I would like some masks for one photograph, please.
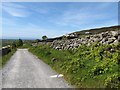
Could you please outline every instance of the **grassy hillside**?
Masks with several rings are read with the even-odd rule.
[[[120,30],[120,26],[110,26],[112,27],[107,27],[97,28],[93,29],[85,30],[74,32],[75,33],[78,35],[84,35],[86,31],[87,32],[90,32],[90,36],[92,34],[96,34],[108,31],[116,31]]]
[[[28,50],[37,56],[52,67],[55,70],[60,73],[64,74],[64,78],[72,85],[74,85],[81,88],[117,88],[119,87],[120,89],[119,81],[120,83],[120,77],[118,73],[119,72],[120,56],[119,58],[120,52],[120,44],[116,45],[97,45],[96,43],[91,46],[87,47],[84,45],[80,46],[78,49],[71,51],[73,50],[69,50],[65,51],[63,50],[59,51],[49,47],[50,46],[44,45],[37,46],[35,47],[31,47],[29,46],[30,49]]]

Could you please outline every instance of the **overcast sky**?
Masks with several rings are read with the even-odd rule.
[[[17,3],[10,2],[12,3],[5,2],[7,3],[2,3],[2,15],[0,19],[2,19],[2,24],[3,38],[32,38],[37,39],[35,38],[40,38],[44,35],[47,35],[49,38],[63,35],[68,33],[92,28],[109,26],[113,26],[118,24],[118,3],[116,2],[87,2],[67,3],[63,2],[63,3],[52,2],[48,3],[38,2],[15,2]]]

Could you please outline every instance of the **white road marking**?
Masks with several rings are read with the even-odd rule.
[[[62,74],[59,74],[50,76],[52,78],[63,77],[63,75]]]

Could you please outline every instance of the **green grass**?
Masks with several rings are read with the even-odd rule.
[[[0,69],[2,66],[2,57],[0,57]]]
[[[119,72],[118,69],[119,64],[118,63],[120,59],[120,44],[116,45],[97,45],[96,43],[91,46],[87,47],[84,45],[80,46],[78,49],[71,51],[73,50],[66,50],[68,51],[63,50],[59,51],[52,48],[46,45],[42,45],[34,47],[30,46],[29,47],[29,51],[36,55],[37,56],[59,73],[60,73],[64,74],[64,78],[72,85],[74,85],[81,88],[117,88],[119,87],[120,89],[119,81],[120,77],[118,73]],[[115,52],[111,52],[110,49],[113,48],[115,49]],[[119,76],[119,80],[118,78]]]
[[[10,50],[12,51],[7,54],[1,57],[0,58],[0,64],[1,62],[0,67],[4,67],[4,66],[8,61],[11,57],[16,51],[16,49],[12,49]]]

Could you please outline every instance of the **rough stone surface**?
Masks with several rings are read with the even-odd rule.
[[[85,44],[86,46],[90,46],[91,44],[97,42],[95,43],[108,44],[115,44],[115,45],[119,43],[120,41],[120,33],[119,35],[118,31],[106,31],[108,32],[104,32],[97,34],[93,35],[89,35],[82,38],[69,39],[65,40],[56,40],[51,43],[51,47],[52,47],[59,50],[60,49],[65,49],[63,50],[71,49],[75,49],[79,47],[80,45]]]

